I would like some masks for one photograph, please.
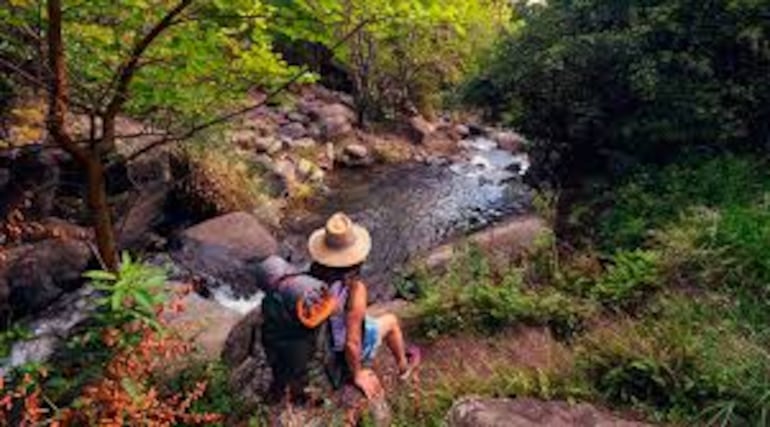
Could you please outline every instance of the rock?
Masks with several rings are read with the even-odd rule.
[[[207,360],[219,360],[225,347],[225,343],[231,331],[244,316],[235,311],[231,310],[212,300],[204,298],[194,292],[190,292],[180,300],[183,310],[178,313],[164,313],[163,318],[171,330],[177,333],[184,339],[192,341],[198,351],[198,355]],[[169,286],[176,287],[183,285],[178,283]]]
[[[297,173],[295,166],[290,160],[286,159],[280,159],[274,162],[272,172],[281,179],[283,185],[286,189],[290,188],[296,184],[298,180]]]
[[[324,171],[316,164],[309,160],[303,158],[298,161],[296,171],[299,178],[306,181],[310,181],[315,183],[322,182],[325,177]]]
[[[331,142],[327,142],[324,147],[325,169],[329,170],[333,169],[333,166],[336,158],[334,146]]]
[[[335,161],[340,164],[347,167],[361,167],[370,165],[374,163],[374,159],[370,154],[369,149],[364,145],[356,143],[353,143],[346,145],[342,151],[341,155],[335,157]]]
[[[121,249],[146,249],[153,243],[152,230],[164,220],[165,207],[170,190],[169,186],[161,182],[156,185],[144,187],[136,197],[135,202],[130,207],[128,211],[117,224],[118,238],[118,244]]]
[[[419,144],[424,143],[436,130],[436,126],[422,116],[418,115],[409,119],[409,136],[412,141]]]
[[[344,150],[344,154],[349,156],[354,159],[363,159],[369,156],[369,151],[367,147],[361,144],[354,144],[356,143],[345,146]]]
[[[457,401],[448,412],[445,423],[449,427],[642,427],[650,425],[638,422],[623,420],[605,411],[600,410],[592,405],[583,403],[574,405],[563,401],[545,401],[529,398],[507,399],[497,399],[474,397],[469,397]]]
[[[479,246],[480,249],[488,253],[499,254],[509,256],[519,254],[533,248],[539,236],[550,231],[543,220],[534,216],[525,216],[511,219],[471,235],[466,240]],[[422,261],[426,267],[432,270],[440,270],[446,267],[453,258],[456,246],[450,243],[433,249]]]
[[[515,132],[509,131],[501,131],[493,134],[492,139],[496,141],[501,149],[512,152],[516,152],[520,151],[522,147],[525,142],[525,140],[522,136]]]
[[[350,135],[353,131],[353,127],[349,119],[342,115],[334,115],[332,116],[325,116],[320,119],[322,135],[326,140],[339,140]]]
[[[244,212],[234,212],[201,223],[182,232],[179,239],[179,248],[171,253],[173,259],[193,273],[221,284],[229,285],[236,297],[253,295],[258,289],[252,264],[278,252],[278,243],[266,228],[251,214]]]
[[[282,126],[279,130],[279,135],[287,137],[291,139],[297,139],[305,137],[307,134],[307,130],[303,124],[298,122],[292,122]]]
[[[254,142],[254,147],[258,153],[265,153],[269,155],[273,155],[279,151],[283,148],[283,143],[277,138],[270,136],[257,138]]]
[[[307,136],[312,139],[317,140],[321,139],[323,136],[323,132],[320,125],[316,123],[312,123],[307,126]]]
[[[0,217],[7,215],[6,209],[22,207],[26,219],[39,219],[49,216],[52,212],[54,205],[54,200],[61,186],[62,166],[69,158],[66,154],[36,144],[6,151],[0,159],[0,163],[7,171],[6,183],[4,191],[0,192]]]
[[[292,149],[307,149],[312,148],[316,146],[316,141],[311,138],[305,137],[301,138],[287,141],[287,145]]]
[[[10,359],[6,367],[10,368],[31,363],[43,363],[49,360],[57,351],[63,348],[61,344],[67,340],[81,323],[87,320],[96,306],[97,296],[96,291],[91,287],[87,285],[75,291],[65,295],[41,313],[35,316],[34,320],[23,326],[33,335],[23,340],[15,342],[11,349]]]
[[[461,124],[457,124],[454,129],[460,138],[465,138],[469,136],[470,136],[471,132],[468,126]]]
[[[468,127],[469,132],[470,132],[469,136],[486,136],[488,132],[486,128],[480,125],[474,124],[469,124]]]
[[[240,129],[228,133],[227,137],[230,143],[238,146],[242,148],[247,149],[251,148],[254,144],[258,136],[257,132],[249,129]]]
[[[308,178],[309,181],[313,183],[319,183],[317,184],[323,183],[324,180],[326,176],[326,174],[323,169],[319,168],[314,169],[310,176]]]
[[[263,319],[259,307],[241,319],[229,332],[221,356],[223,361],[231,370],[229,382],[233,390],[238,390],[241,397],[251,402],[258,401],[268,392],[272,377],[272,373],[262,346],[261,331]]]
[[[317,113],[320,118],[329,117],[339,116],[344,117],[347,121],[351,122],[355,122],[357,118],[356,113],[351,109],[345,105],[339,103],[335,103],[322,106],[317,112]]]
[[[306,115],[296,111],[292,111],[287,114],[287,117],[290,121],[298,123],[307,124],[310,122],[310,118]]]
[[[4,191],[6,187],[10,181],[10,170],[6,168],[0,168],[0,191]]]
[[[8,298],[0,303],[0,309],[11,310],[14,316],[20,316],[37,313],[45,309],[55,300],[67,291],[73,290],[82,283],[82,274],[87,268],[92,258],[91,249],[87,242],[68,237],[53,238],[12,248],[4,253],[5,262],[0,263],[0,298],[4,294]],[[83,235],[88,235],[87,231],[83,231]]]

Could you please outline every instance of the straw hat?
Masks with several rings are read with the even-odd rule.
[[[361,226],[356,224],[344,213],[336,213],[328,219],[324,228],[314,231],[309,238],[308,247],[311,258],[315,261],[325,266],[337,268],[349,267],[365,262],[371,248],[371,239],[367,230]]]

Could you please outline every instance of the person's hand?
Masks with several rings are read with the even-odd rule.
[[[361,369],[355,374],[354,381],[355,385],[360,389],[369,400],[377,398],[384,394],[384,390],[376,374],[371,369]]]

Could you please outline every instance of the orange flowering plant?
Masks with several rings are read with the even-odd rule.
[[[187,290],[174,293],[170,298],[164,288],[166,277],[165,270],[132,261],[128,256],[124,255],[120,272],[116,275],[104,272],[89,272],[86,276],[92,279],[96,288],[103,291],[95,324],[74,341],[64,362],[47,370],[39,367],[29,367],[15,371],[8,376],[8,384],[0,378],[0,425],[36,426],[40,425],[59,426],[93,425],[114,426],[134,425],[163,426],[218,423],[221,418],[220,414],[195,412],[192,405],[206,394],[207,382],[198,380],[190,390],[170,392],[157,385],[155,374],[182,360],[191,349],[189,343],[169,332],[160,315],[167,310],[179,311],[184,309],[181,300]],[[89,375],[83,375],[84,368],[90,370]]]

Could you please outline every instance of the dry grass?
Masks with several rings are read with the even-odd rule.
[[[181,199],[188,203],[189,208],[201,216],[208,217],[235,211],[246,211],[251,212],[267,225],[276,226],[280,223],[281,207],[279,201],[268,196],[268,189],[260,174],[245,161],[229,151],[213,147],[187,149],[183,154],[188,172],[180,188]]]

